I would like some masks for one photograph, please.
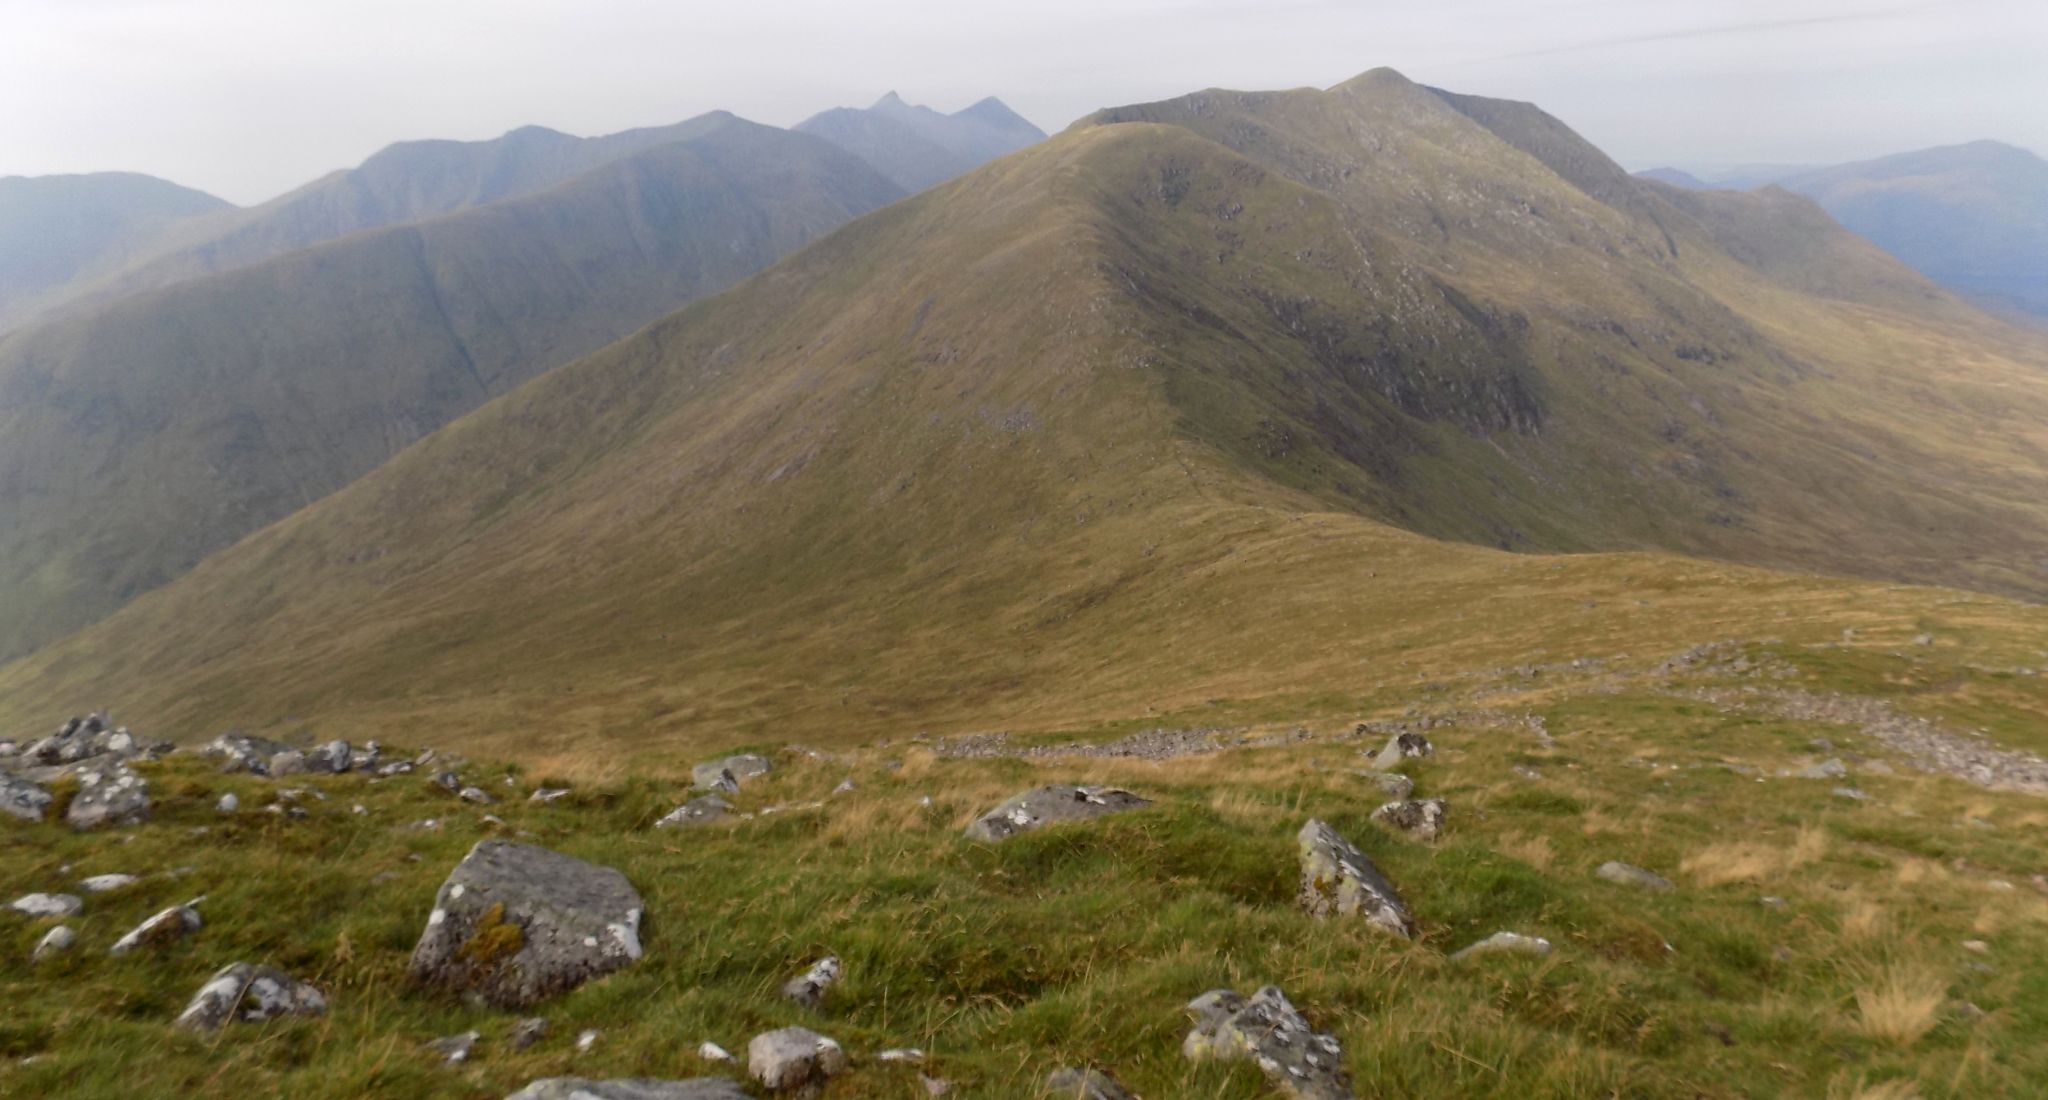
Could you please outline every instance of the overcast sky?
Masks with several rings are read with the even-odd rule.
[[[668,122],[716,108],[784,126],[831,105],[864,105],[889,90],[948,111],[993,93],[1051,132],[1098,106],[1162,98],[1205,87],[1326,86],[1378,65],[1454,90],[1537,101],[1633,169],[1665,163],[1830,162],[1992,136],[2048,154],[2048,0],[1031,0],[745,0],[0,0],[0,175],[123,169],[153,173],[245,203],[264,199],[404,138],[484,138],[532,122],[583,135]]]

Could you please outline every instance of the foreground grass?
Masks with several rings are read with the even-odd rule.
[[[1410,767],[1420,793],[1451,800],[1450,830],[1434,847],[1390,835],[1366,821],[1379,797],[1342,725],[1318,724],[1315,740],[1170,760],[950,760],[913,741],[822,757],[793,751],[741,795],[742,809],[822,803],[686,832],[650,828],[685,795],[683,782],[644,778],[588,783],[551,806],[523,800],[542,776],[472,764],[464,774],[506,798],[479,808],[431,791],[422,779],[294,778],[312,815],[298,822],[260,811],[278,785],[176,757],[155,767],[156,821],[131,831],[76,836],[54,826],[6,828],[0,890],[8,897],[111,871],[146,875],[126,892],[88,899],[75,952],[31,969],[23,961],[46,926],[9,915],[0,927],[0,1094],[499,1097],[540,1075],[685,1077],[715,1071],[692,1053],[707,1038],[739,1051],[758,1030],[801,1023],[840,1039],[856,1058],[829,1096],[903,1096],[918,1090],[914,1069],[872,1061],[882,1048],[917,1045],[964,1096],[1030,1096],[1055,1065],[1097,1063],[1148,1097],[1263,1095],[1255,1069],[1189,1066],[1178,1054],[1183,1003],[1208,988],[1276,983],[1343,1042],[1363,1096],[1966,1096],[2039,1094],[2048,1075],[2048,986],[2028,963],[2048,953],[2048,900],[2029,883],[2048,833],[2048,803],[1914,772],[1857,766],[1862,803],[1832,793],[1841,781],[1765,778],[1814,758],[1809,740],[1825,736],[1852,759],[1886,757],[1843,727],[1772,721],[1673,697],[1674,683],[1585,682],[1533,692],[1510,712],[1542,716],[1555,741],[1475,720],[1432,731],[1439,753]],[[404,968],[441,878],[480,837],[516,836],[623,869],[649,903],[643,964],[543,1005],[550,1037],[518,1054],[503,1041],[516,1019],[412,987]],[[1307,816],[1324,816],[1368,850],[1407,895],[1423,930],[1413,945],[1296,912],[1292,834]],[[211,970],[235,959],[275,963],[328,991],[331,1015],[189,1037],[168,1024]],[[1158,800],[1153,809],[986,846],[959,838],[966,821],[1018,788],[1061,779],[1122,783]],[[151,911],[201,893],[207,927],[161,955],[111,959],[105,947]],[[848,968],[820,1014],[780,1001],[776,987],[825,952]],[[1447,961],[1447,953],[1504,927],[1551,938],[1551,957]],[[1639,892],[1590,877],[1609,858],[1647,866],[1679,883],[1667,894]],[[470,1065],[444,1068],[421,1044],[472,1027],[485,1035]],[[1761,668],[1795,678],[1798,660],[1760,653]],[[230,790],[246,809],[225,819],[212,806]],[[574,1037],[588,1027],[604,1034],[582,1053]]]

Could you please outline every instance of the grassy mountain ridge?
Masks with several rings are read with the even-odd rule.
[[[899,191],[855,159],[815,139],[731,119],[697,136],[614,161],[555,189],[411,225],[367,232],[228,273],[186,282],[0,339],[0,490],[11,518],[0,538],[0,654],[14,655],[99,617],[133,596],[180,574],[206,554],[333,491],[454,417],[548,368],[629,334],[688,300],[721,289],[849,218],[895,199]]]
[[[109,172],[35,177],[0,177],[0,329],[28,311],[31,303],[66,284],[113,269],[149,247],[154,240],[182,220],[231,209],[230,204],[204,193],[137,173]]]
[[[428,721],[449,740],[533,758],[564,752],[648,754],[735,738],[842,742],[910,728],[1075,729],[1147,715],[1222,719],[1362,691],[1386,676],[1513,662],[1534,650],[1678,651],[1721,624],[1765,622],[1811,639],[1835,636],[1860,604],[1931,616],[1951,597],[1644,554],[1552,558],[1479,549],[1674,549],[1751,561],[2028,589],[2040,464],[2024,411],[2043,401],[2035,344],[1942,297],[1920,312],[1804,293],[1717,247],[1710,227],[1646,190],[1636,197],[1666,225],[1605,205],[1431,92],[1379,73],[1327,93],[1214,94],[1120,111],[849,225],[734,289],[487,404],[336,495],[246,539],[105,622],[0,672],[7,708],[109,689],[186,737],[229,723],[360,733]],[[2034,612],[1990,599],[1987,614],[2017,623]]]

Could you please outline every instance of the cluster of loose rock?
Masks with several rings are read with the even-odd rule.
[[[105,712],[72,718],[51,735],[23,745],[11,740],[0,740],[0,812],[26,821],[44,821],[59,801],[50,788],[67,779],[77,784],[62,811],[67,823],[80,830],[139,823],[148,819],[150,805],[145,780],[132,769],[131,762],[154,759],[174,748],[168,743],[144,744],[125,727],[112,727]]]

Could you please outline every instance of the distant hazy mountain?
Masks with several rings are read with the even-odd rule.
[[[54,319],[0,338],[0,609],[0,657],[13,655],[101,616],[128,599],[181,573],[208,553],[339,488],[437,427],[550,367],[624,336],[692,299],[728,286],[847,219],[901,197],[901,190],[854,157],[819,139],[718,114],[692,124],[692,137],[639,151],[548,190],[409,225],[378,229]],[[414,204],[456,204],[496,192],[475,178],[428,201],[425,185],[411,192]]]
[[[1661,167],[1643,171],[1637,174],[1640,178],[1652,180],[1691,190],[1701,190],[1712,189],[1713,185],[1686,171],[1670,167]]]
[[[0,177],[0,329],[10,316],[26,312],[33,302],[59,286],[110,270],[133,258],[174,223],[194,216],[233,209],[230,204],[211,195],[142,174],[110,172],[32,177]]]
[[[1773,183],[1812,198],[1845,226],[1872,241],[1934,280],[1985,302],[2048,316],[2048,162],[2024,149],[1992,141],[1979,141],[1823,168],[1755,166],[1718,173],[1689,174],[1677,169],[1656,169],[1641,175],[1682,186],[1746,189]]]
[[[963,173],[993,159],[1044,140],[1047,135],[992,96],[949,116],[927,107],[907,104],[893,91],[867,109],[843,108],[828,110],[797,125],[798,131],[817,135],[857,155],[908,191],[919,191]]]
[[[362,230],[418,220],[548,188],[635,152],[686,139],[723,122],[715,113],[672,125],[584,139],[531,125],[487,141],[413,141],[391,145],[353,169],[334,172],[269,202],[185,222],[159,238],[118,271],[87,273],[98,277],[71,283],[11,311],[0,307],[0,331],[68,305],[99,302],[198,276],[219,273]]]

